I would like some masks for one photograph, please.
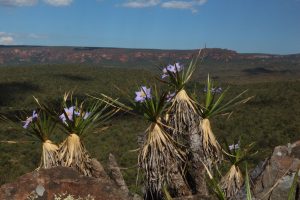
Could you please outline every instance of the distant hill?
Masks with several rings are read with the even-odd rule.
[[[58,47],[36,46],[6,46],[0,45],[0,66],[18,65],[47,64],[83,64],[96,65],[117,64],[121,64],[124,66],[138,63],[143,64],[151,63],[156,65],[161,63],[172,62],[176,60],[182,61],[189,60],[192,56],[197,54],[198,50],[163,50],[141,49],[110,48],[90,47]],[[300,54],[290,55],[251,54],[241,54],[232,50],[215,48],[203,49],[206,59],[215,61],[226,62],[242,60],[258,60],[265,59],[280,60],[291,59],[296,62],[300,62]]]

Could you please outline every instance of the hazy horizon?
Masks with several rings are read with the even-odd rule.
[[[200,49],[202,48],[192,49],[181,49],[155,48],[142,48],[124,47],[120,47],[96,46],[81,46],[63,45],[32,45],[28,44],[22,45],[6,45],[0,44],[0,47],[41,47],[60,48],[58,47],[67,48],[99,48],[116,49],[120,49],[139,50],[144,50],[171,51],[196,51]],[[205,47],[208,49],[220,49],[234,51],[240,54],[260,54],[279,55],[295,55],[300,54],[300,50],[297,54],[297,52],[294,53],[280,54],[265,52],[241,52],[234,49],[225,48],[215,47]],[[204,48],[203,46],[202,50]]]

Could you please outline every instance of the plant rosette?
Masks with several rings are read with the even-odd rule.
[[[205,161],[210,169],[214,163],[220,162],[223,158],[222,149],[211,128],[210,119],[216,116],[221,115],[231,114],[234,107],[239,106],[237,105],[243,104],[249,101],[253,97],[242,98],[242,96],[248,91],[246,90],[229,100],[225,102],[224,99],[229,89],[229,88],[224,90],[220,87],[215,87],[214,82],[211,80],[208,74],[206,86],[204,89],[204,102],[203,104],[199,101],[194,98],[197,103],[194,105],[197,105],[197,111],[202,118],[199,122],[199,127],[201,132],[202,142],[203,151],[205,156]]]
[[[228,145],[227,141],[225,139],[225,147],[223,151],[224,153],[225,158],[230,162],[231,166],[228,172],[221,178],[220,185],[222,189],[226,195],[226,197],[231,198],[235,196],[244,184],[244,179],[241,171],[239,167],[242,163],[248,160],[257,153],[257,151],[253,152],[254,144],[256,143],[252,143],[248,145],[242,146],[241,145],[241,138],[238,143],[233,143],[232,145]]]
[[[55,128],[55,124],[47,114],[43,111],[36,112],[35,110],[34,110],[31,116],[27,117],[25,121],[23,121],[23,126],[22,126],[26,131],[27,135],[28,135],[37,139],[42,142],[42,151],[40,164],[39,168],[44,168],[46,169],[57,166],[59,165],[58,154],[58,146],[52,142],[49,138],[50,135],[53,134],[54,128]]]

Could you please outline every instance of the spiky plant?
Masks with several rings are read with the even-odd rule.
[[[186,85],[191,78],[196,66],[196,61],[192,60],[187,68],[185,69],[178,62],[173,65],[169,65],[163,69],[164,74],[163,74],[162,78],[168,78],[168,80],[163,80],[163,82],[168,84],[171,88],[175,90],[175,94],[172,99],[172,103],[167,112],[169,125],[173,128],[173,136],[176,137],[183,134],[188,135],[190,134],[190,130],[194,128],[193,124],[197,115],[195,107],[195,103],[188,95],[185,89]]]
[[[249,159],[252,156],[258,152],[253,152],[254,143],[252,143],[241,148],[241,143],[239,139],[239,143],[230,145],[225,141],[226,147],[223,149],[227,149],[224,152],[225,157],[230,161],[231,165],[231,166],[228,172],[221,178],[220,185],[226,196],[226,197],[230,199],[235,197],[238,192],[241,188],[244,183],[244,179],[241,171],[239,166],[245,161]]]
[[[54,133],[53,132],[55,128],[55,124],[48,115],[43,111],[41,110],[37,112],[33,110],[32,116],[27,117],[25,121],[23,121],[23,128],[26,129],[26,134],[37,139],[38,140],[42,142],[42,150],[41,159],[40,163],[39,168],[43,168],[47,169],[53,167],[58,166],[59,163],[58,158],[58,146],[52,142],[49,138],[49,136]]]
[[[243,177],[239,167],[236,165],[232,165],[230,168],[230,169],[222,179],[220,185],[221,183],[221,187],[225,193],[227,198],[230,198],[235,196],[241,188],[243,184]]]
[[[67,138],[59,145],[59,159],[60,165],[67,167],[71,167],[75,169],[85,176],[93,176],[93,167],[92,163],[91,158],[82,141],[81,138],[103,124],[106,121],[112,117],[118,110],[112,108],[108,105],[103,102],[99,101],[94,101],[90,102],[82,101],[80,102],[78,99],[74,98],[72,94],[66,93],[64,96],[61,107],[58,112],[55,111],[44,105],[39,104],[52,115],[53,119],[59,123],[61,128],[63,132],[67,134]]]
[[[165,196],[167,191],[170,187],[171,182],[174,181],[170,175],[178,165],[182,165],[182,163],[185,159],[186,155],[182,150],[182,146],[172,138],[167,130],[172,128],[166,125],[165,113],[166,109],[170,103],[170,95],[164,92],[160,93],[157,90],[154,86],[154,95],[152,95],[151,89],[144,86],[141,87],[139,87],[139,91],[135,92],[136,96],[134,101],[129,95],[130,106],[124,104],[106,95],[102,94],[105,102],[126,112],[132,112],[141,114],[149,122],[149,126],[145,131],[145,133],[141,147],[139,148],[138,163],[139,168],[142,169],[145,187],[145,199],[156,200],[166,198]],[[181,171],[177,170],[179,176],[181,176]]]
[[[205,101],[203,105],[200,101],[196,104],[199,108],[197,110],[201,116],[203,120],[199,120],[198,123],[201,133],[201,137],[202,143],[201,147],[205,157],[205,162],[210,169],[213,163],[219,162],[222,158],[222,154],[221,147],[212,130],[210,122],[211,118],[217,115],[223,115],[229,113],[236,106],[240,104],[245,103],[253,97],[249,97],[242,99],[241,97],[248,91],[244,91],[228,101],[224,103],[224,98],[229,88],[227,88],[224,92],[221,87],[215,87],[213,82],[208,75],[207,82],[206,86],[204,90],[205,94]]]
[[[188,172],[191,176],[193,180],[190,182],[190,186],[192,187],[194,191],[204,195],[208,194],[205,184],[205,171],[201,161],[203,158],[200,129],[199,130],[198,122],[203,119],[197,112],[195,103],[187,93],[185,88],[187,84],[190,80],[194,71],[195,71],[198,59],[201,54],[199,51],[197,58],[191,61],[188,67],[184,68],[178,62],[173,65],[169,65],[163,69],[163,78],[162,82],[168,84],[171,89],[175,90],[175,94],[171,101],[172,102],[167,112],[167,117],[166,117],[168,126],[172,127],[171,136],[177,141],[184,142],[185,145],[188,152],[188,157],[190,165],[188,167]]]
[[[166,130],[167,127],[162,118],[166,105],[166,94],[159,95],[155,87],[154,92],[154,96],[151,95],[151,90],[145,87],[141,87],[141,90],[136,93],[134,108],[144,115],[145,119],[150,122],[149,126],[146,130],[143,144],[140,149],[138,159],[138,163],[144,173],[146,194],[145,199],[161,199],[163,195],[163,188],[170,183],[170,170],[180,162],[183,162],[185,157],[184,153],[168,133]]]
[[[209,184],[210,184],[210,188],[213,192],[215,196],[218,200],[239,199],[243,199],[252,200],[251,188],[250,183],[248,170],[247,163],[245,165],[245,179],[244,183],[246,191],[246,195],[245,198],[240,196],[232,196],[228,197],[225,193],[216,179],[212,174],[211,172],[205,164],[204,165],[207,172]],[[233,171],[237,169],[232,170]],[[240,174],[241,176],[241,173]]]

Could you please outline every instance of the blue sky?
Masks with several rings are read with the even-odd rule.
[[[0,0],[0,44],[29,45],[78,46],[115,47],[138,48],[173,49],[193,49],[202,48],[205,44],[210,48],[215,47],[231,49],[241,52],[274,53],[279,54],[300,53],[300,0],[175,0],[57,0]]]

